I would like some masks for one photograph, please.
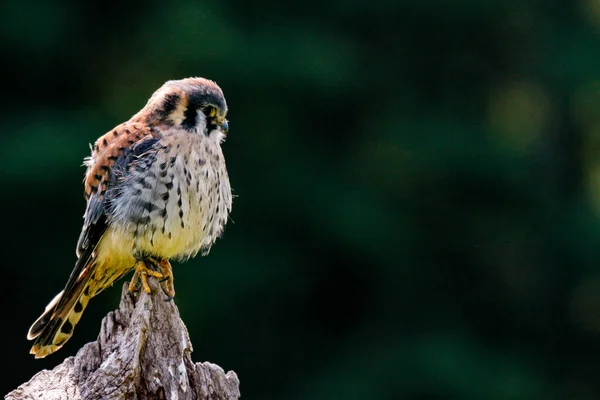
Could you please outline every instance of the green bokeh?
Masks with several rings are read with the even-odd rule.
[[[109,8],[104,2],[8,0],[0,8],[0,36],[3,52],[0,176],[4,256],[0,284],[4,309],[3,352],[8,367],[0,380],[3,395],[43,368],[52,368],[98,335],[101,317],[117,306],[121,282],[92,301],[70,342],[59,353],[40,361],[28,355],[27,329],[53,295],[62,288],[75,261],[74,251],[84,208],[81,165],[92,141],[139,110],[152,92],[167,80],[199,75],[219,82],[230,106],[230,134],[223,147],[235,196],[231,222],[208,256],[174,266],[177,302],[194,344],[194,361],[210,361],[238,372],[243,399],[459,399],[463,400],[600,399],[600,74],[600,0],[565,1],[307,1],[298,3],[214,1],[132,2]]]

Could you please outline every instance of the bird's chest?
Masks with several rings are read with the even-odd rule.
[[[201,136],[163,138],[155,153],[145,160],[141,159],[127,179],[128,183],[122,197],[125,227],[131,234],[133,252],[145,253],[166,258],[178,257],[185,258],[192,256],[202,249],[207,250],[219,235],[226,221],[231,202],[231,193],[223,156],[219,146]]]

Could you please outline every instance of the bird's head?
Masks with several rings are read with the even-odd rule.
[[[153,94],[146,105],[133,119],[144,120],[148,125],[166,128],[179,127],[189,131],[215,138],[219,141],[223,140],[228,130],[228,122],[226,118],[227,106],[222,90],[215,82],[202,78],[188,78],[168,81]]]

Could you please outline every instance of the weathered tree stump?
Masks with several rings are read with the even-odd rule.
[[[135,296],[129,293],[127,283],[123,287],[121,301],[118,309],[110,313],[103,319],[98,341],[85,344],[74,357],[70,357],[52,370],[44,370],[6,396],[6,400],[42,399],[46,400],[103,399],[172,399],[231,400],[240,398],[238,377],[233,371],[225,372],[218,366],[207,362],[194,364],[191,358],[192,345],[186,328],[173,301],[166,301],[155,279],[149,279],[153,294],[148,294],[141,290]]]

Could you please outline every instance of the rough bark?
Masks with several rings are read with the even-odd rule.
[[[154,279],[150,279],[152,294],[148,294],[141,290],[135,295],[129,294],[126,283],[123,288],[120,306],[103,319],[98,341],[85,344],[74,357],[70,357],[52,370],[44,370],[6,396],[7,400],[40,399],[48,400],[101,399],[190,399],[231,400],[240,398],[238,377],[233,371],[225,372],[219,366],[207,362],[194,364],[191,358],[192,347],[187,330],[173,301],[164,301],[164,295]]]

